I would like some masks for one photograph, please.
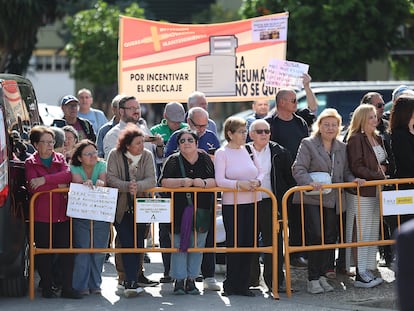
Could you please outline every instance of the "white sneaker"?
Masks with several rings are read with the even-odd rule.
[[[220,291],[221,289],[219,285],[214,277],[209,277],[211,278],[205,278],[203,282],[204,288],[206,290],[216,291]]]
[[[379,279],[372,278],[370,274],[366,271],[362,271],[357,273],[355,282],[354,283],[354,287],[363,288],[371,288],[376,286],[382,283],[383,280],[381,278]]]
[[[323,276],[322,275],[319,279],[319,282],[321,286],[325,292],[329,292],[334,291],[334,289],[329,283],[327,280],[327,278]]]
[[[312,294],[324,293],[324,289],[321,286],[319,280],[311,280],[313,281],[308,281],[307,286],[307,291]]]

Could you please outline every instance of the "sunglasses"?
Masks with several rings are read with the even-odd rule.
[[[269,134],[270,132],[270,130],[268,129],[259,129],[254,131],[258,134],[264,134],[262,133],[266,134]]]
[[[383,103],[379,103],[373,106],[376,106],[374,107],[381,108],[382,108],[386,105]]]
[[[194,141],[194,138],[183,138],[179,139],[179,144],[184,144],[186,141],[190,143],[194,143],[195,139]]]

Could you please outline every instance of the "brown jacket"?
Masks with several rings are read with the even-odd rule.
[[[355,177],[362,178],[368,180],[380,180],[386,178],[383,173],[379,168],[379,164],[374,151],[366,134],[360,132],[354,134],[348,139],[347,146],[348,160],[350,168]],[[376,197],[376,187],[372,186],[373,187],[361,187],[360,191],[360,195],[366,197]],[[376,136],[378,143],[383,147],[384,151],[386,150],[382,139],[380,136]],[[380,163],[385,165],[389,163]]]

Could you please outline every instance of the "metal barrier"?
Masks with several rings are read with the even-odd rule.
[[[180,252],[176,247],[166,248],[155,247],[154,242],[150,248],[136,248],[136,226],[134,226],[134,234],[135,238],[134,242],[135,248],[93,248],[93,244],[90,248],[73,248],[73,242],[72,219],[70,219],[70,239],[69,248],[53,248],[52,243],[52,197],[53,193],[66,193],[70,190],[67,187],[50,191],[35,193],[32,197],[30,203],[30,219],[29,223],[30,247],[29,291],[30,300],[33,300],[35,296],[34,263],[35,255],[44,254],[79,253],[134,253],[157,252],[170,252],[168,253]],[[270,196],[272,203],[273,232],[272,237],[272,246],[264,247],[258,247],[257,242],[258,231],[257,228],[257,201],[254,205],[254,234],[255,238],[253,247],[237,247],[237,238],[234,238],[235,247],[217,247],[216,238],[216,223],[213,224],[214,236],[214,247],[196,248],[189,248],[187,252],[202,252],[223,253],[234,252],[271,253],[273,256],[272,268],[273,273],[272,278],[272,292],[274,299],[280,299],[277,291],[278,287],[277,264],[278,266],[278,240],[277,236],[279,232],[278,210],[276,198],[272,192],[263,188],[258,188],[256,192],[265,192]],[[50,208],[49,243],[49,248],[40,248],[36,247],[34,239],[34,229],[35,225],[34,218],[34,202],[40,195],[49,193]],[[217,192],[233,192],[236,201],[238,190],[234,189],[214,187],[209,189],[190,187],[192,188],[171,188],[157,187],[145,191],[155,198],[157,193],[166,192],[173,194],[176,192],[190,192],[194,193],[203,192],[211,192],[215,193],[214,213],[216,216],[217,208]],[[171,196],[171,233],[172,245],[174,245],[173,236],[174,228],[173,217],[173,196]],[[237,237],[237,209],[234,207],[234,237]],[[154,238],[154,225],[152,224],[151,229],[152,235]],[[134,199],[134,215],[136,215],[136,202]],[[91,230],[91,244],[93,240],[93,230]],[[194,224],[196,215],[194,211]],[[194,239],[196,242],[196,229]],[[196,207],[196,195],[194,204]]]
[[[378,241],[350,242],[346,243],[342,230],[339,230],[339,241],[334,244],[325,244],[324,239],[324,226],[323,217],[321,216],[321,245],[305,245],[305,224],[303,196],[305,191],[313,190],[313,186],[297,186],[290,189],[286,192],[282,199],[282,220],[285,256],[286,284],[286,292],[288,297],[291,297],[291,291],[290,254],[298,252],[330,249],[354,247],[390,245],[394,244],[395,240],[385,240],[384,237],[382,195],[382,187],[386,185],[394,185],[397,191],[400,184],[407,184],[414,183],[414,178],[406,178],[404,179],[395,179],[368,181],[361,187],[372,186],[376,186],[379,192],[380,212],[380,238]],[[302,235],[301,237],[302,245],[298,246],[289,246],[288,201],[293,193],[300,192],[300,211]],[[323,185],[320,191],[320,210],[322,215],[322,190],[330,188],[339,190],[339,200],[340,204],[339,209],[339,217],[340,229],[343,225],[342,212],[344,210],[342,204],[342,198],[345,194],[343,190],[347,188],[356,188],[358,199],[358,213],[356,221],[360,222],[360,187],[354,182],[339,183]],[[397,226],[400,227],[400,215],[397,216]],[[362,237],[362,231],[359,236]]]

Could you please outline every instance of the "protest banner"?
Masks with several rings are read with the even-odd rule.
[[[195,25],[165,23],[122,16],[120,17],[119,44],[119,93],[137,96],[141,103],[155,103],[173,101],[186,102],[189,94],[196,90],[205,93],[210,102],[254,100],[260,98],[274,97],[276,88],[265,86],[266,69],[270,58],[285,60],[286,56],[288,12],[227,23]]]
[[[81,184],[71,183],[68,195],[67,216],[75,218],[87,219],[101,221],[114,222],[118,195],[118,188],[98,187],[94,186],[93,188]]]
[[[269,87],[276,87],[278,88],[289,87],[300,90],[303,86],[303,81],[302,76],[304,73],[308,73],[309,65],[297,62],[280,60],[272,58],[269,62],[267,69],[265,81],[265,85]]]

